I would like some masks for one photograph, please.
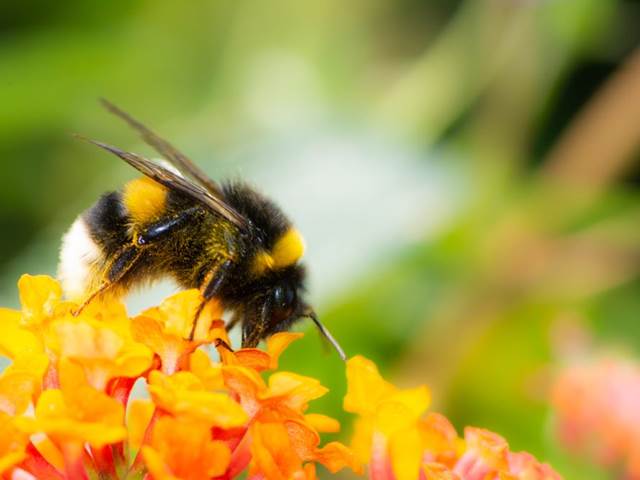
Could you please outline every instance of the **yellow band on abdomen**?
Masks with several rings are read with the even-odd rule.
[[[253,263],[253,274],[260,275],[269,270],[275,270],[287,267],[294,264],[301,258],[304,253],[305,247],[303,238],[297,229],[291,227],[276,241],[271,251],[261,251],[256,254]]]

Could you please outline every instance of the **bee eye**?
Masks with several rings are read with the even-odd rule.
[[[275,307],[284,308],[290,307],[294,303],[296,294],[294,290],[290,288],[282,286],[277,286],[273,291],[273,299]]]
[[[296,297],[296,293],[294,289],[284,286],[276,286],[272,292],[272,298],[273,302],[272,311],[272,321],[278,322],[289,318],[293,313],[295,307]]]

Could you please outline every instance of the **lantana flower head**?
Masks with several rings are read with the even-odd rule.
[[[425,480],[558,479],[557,474],[527,454],[512,454],[503,438],[483,430],[467,429],[463,440],[444,416],[427,412],[430,396],[426,386],[402,391],[381,378],[374,364],[360,356],[347,362],[348,391],[344,403],[345,409],[358,415],[351,447],[334,440],[322,445],[321,434],[336,434],[341,425],[330,417],[310,410],[311,403],[329,392],[317,379],[277,369],[279,357],[301,334],[280,332],[267,340],[265,350],[253,348],[234,350],[220,317],[220,309],[214,302],[203,311],[193,339],[189,339],[194,313],[202,298],[195,289],[172,295],[160,304],[130,319],[123,305],[116,301],[95,301],[78,313],[78,305],[63,300],[58,282],[48,277],[23,276],[19,283],[22,310],[0,309],[0,353],[12,361],[0,376],[0,478],[17,480],[52,479],[230,480],[242,477],[251,480],[315,480],[318,467],[333,473],[345,469],[361,474],[368,465],[369,477],[376,480]],[[148,398],[130,398],[135,382],[146,386]],[[215,348],[220,361],[211,357]]]
[[[350,449],[334,441],[321,448],[319,434],[323,425],[338,430],[337,421],[307,413],[309,402],[327,393],[317,380],[285,372],[274,373],[265,381],[260,373],[277,367],[278,356],[301,334],[280,333],[268,340],[266,351],[245,348],[233,352],[220,317],[221,310],[214,304],[203,311],[193,340],[187,340],[200,296],[196,290],[179,293],[130,320],[119,301],[94,302],[78,314],[78,305],[63,301],[59,285],[52,278],[24,276],[19,283],[22,310],[0,310],[0,352],[13,362],[0,376],[0,427],[8,440],[0,444],[0,476],[11,478],[59,479],[120,478],[176,479],[234,478],[247,470],[251,478],[315,478],[315,462],[335,471],[346,467],[359,468]],[[138,379],[146,384],[150,399],[130,400],[131,388]],[[222,362],[215,362],[200,346],[218,346]]]
[[[369,464],[369,475],[372,480],[442,480],[449,479],[472,480],[560,480],[560,476],[548,465],[539,463],[534,457],[526,453],[515,453],[510,451],[506,440],[494,433],[482,429],[466,427],[463,439],[458,437],[454,428],[443,416],[433,413],[426,414],[430,399],[429,391],[425,386],[402,390],[384,380],[373,363],[363,357],[357,356],[347,362],[348,390],[344,400],[344,410],[358,414],[352,446],[360,461]]]

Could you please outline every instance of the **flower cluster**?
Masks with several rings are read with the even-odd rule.
[[[576,453],[585,454],[606,466],[626,463],[626,479],[640,479],[640,398],[640,365],[631,360],[618,357],[596,357],[579,362],[575,362],[561,371],[555,380],[551,398],[557,420],[558,431],[564,444]]]
[[[344,409],[358,414],[352,446],[359,461],[368,465],[371,480],[561,480],[560,476],[548,465],[539,463],[531,454],[511,452],[506,441],[497,434],[478,428],[466,427],[463,439],[458,437],[455,429],[445,417],[436,413],[425,414],[430,400],[430,394],[425,386],[402,390],[385,381],[372,362],[362,357],[353,357],[347,364],[348,390],[344,400]]]
[[[63,300],[59,284],[51,278],[24,276],[18,281],[22,310],[0,309],[0,353],[12,361],[0,376],[0,478],[17,480],[150,479],[160,480],[233,479],[244,475],[251,480],[306,480],[315,478],[318,464],[333,473],[345,468],[360,474],[367,463],[370,478],[377,480],[514,479],[540,480],[560,478],[552,469],[524,453],[511,453],[503,438],[483,430],[468,428],[462,440],[444,417],[433,413],[424,416],[430,399],[426,387],[401,391],[383,380],[372,363],[360,356],[347,361],[348,392],[343,403],[346,410],[358,414],[352,446],[333,441],[321,446],[320,433],[336,433],[341,426],[332,418],[307,411],[309,402],[328,392],[316,379],[277,370],[279,356],[300,334],[280,332],[266,341],[266,350],[248,349],[232,350],[217,305],[211,304],[202,312],[193,341],[187,340],[201,298],[197,290],[182,292],[131,319],[119,302],[94,302],[75,316],[78,305]],[[148,398],[133,398],[132,389],[137,382],[147,389]],[[215,362],[204,349],[215,346],[220,360]]]

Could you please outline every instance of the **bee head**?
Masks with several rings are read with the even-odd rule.
[[[303,267],[299,265],[294,265],[263,276],[249,289],[250,295],[241,302],[242,306],[236,313],[242,323],[243,347],[255,347],[259,341],[275,333],[287,330],[295,321],[304,316],[309,308],[301,298],[304,292],[304,281],[305,273]]]
[[[322,334],[334,347],[342,358],[346,359],[344,352],[326,328],[321,324],[312,308],[303,300],[305,271],[301,265],[295,264],[272,274],[269,278],[262,278],[260,287],[236,314],[242,317],[237,319],[242,321],[242,347],[255,347],[261,340],[279,332],[288,330],[292,324],[302,318],[310,318],[316,325]]]

